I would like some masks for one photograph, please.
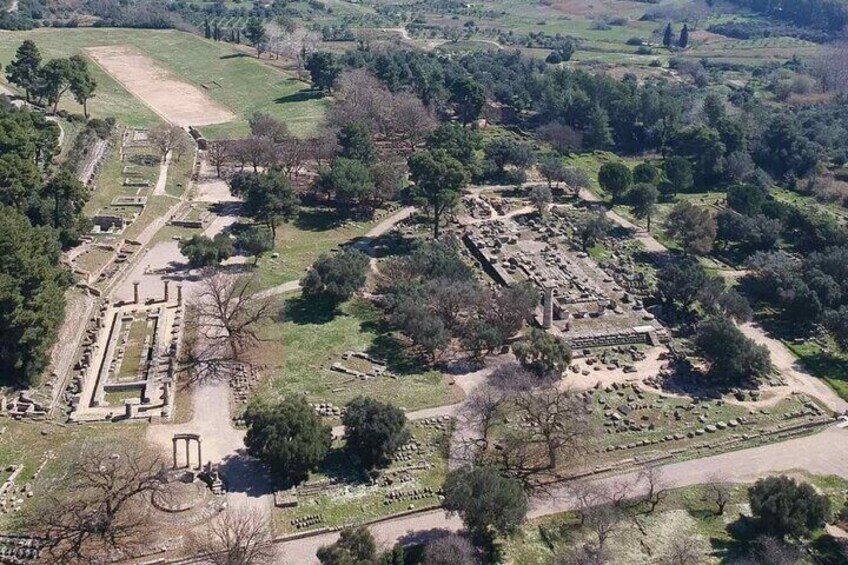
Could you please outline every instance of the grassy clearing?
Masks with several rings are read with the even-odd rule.
[[[323,312],[297,295],[281,302],[285,320],[266,327],[263,337],[265,341],[258,354],[261,363],[268,364],[266,385],[260,394],[266,396],[302,394],[312,403],[327,402],[340,406],[358,395],[371,396],[411,411],[423,408],[451,404],[461,399],[462,393],[447,376],[423,368],[381,323],[381,313],[370,303],[358,298],[342,306],[338,313]],[[364,351],[387,360],[390,370],[397,378],[383,377],[367,380],[360,380],[328,370],[333,363],[341,361],[341,355],[347,351]]]
[[[24,38],[34,40],[46,58],[63,57],[82,52],[85,47],[108,45],[131,45],[145,53],[182,80],[193,85],[240,116],[236,121],[202,130],[212,138],[247,132],[247,117],[258,111],[267,112],[285,121],[296,134],[308,134],[322,118],[326,102],[315,95],[307,85],[222,42],[215,42],[187,33],[170,30],[165,31],[99,28],[43,29],[24,32],[5,32],[0,35],[0,60],[9,61]],[[94,117],[115,117],[119,123],[134,126],[153,126],[160,120],[155,114],[97,66],[92,64],[92,71],[99,85],[96,96],[89,106]],[[82,109],[67,95],[61,107],[79,113]]]
[[[799,359],[803,366],[812,374],[828,383],[841,398],[848,400],[848,354],[839,351],[832,342],[826,350],[816,343],[809,341],[798,343],[786,341],[786,345]]]
[[[267,254],[259,260],[259,283],[264,288],[275,286],[302,278],[306,270],[322,253],[326,253],[339,246],[362,237],[371,229],[376,222],[372,221],[357,222],[340,220],[334,209],[318,207],[303,206],[297,220],[290,223],[278,226],[275,250],[280,254],[276,259]]]
[[[23,465],[23,470],[16,482],[16,487],[22,487],[26,483],[33,483],[33,474],[41,464],[47,451],[53,451],[56,457],[48,462],[38,481],[62,477],[67,471],[67,461],[70,454],[79,450],[86,441],[97,439],[105,439],[117,443],[140,440],[143,436],[145,427],[139,424],[113,424],[78,426],[60,426],[53,423],[20,421],[5,419],[0,426],[4,430],[0,437],[0,469],[3,469],[3,480],[9,475],[4,470],[11,465]],[[14,515],[3,513],[0,517],[0,527],[7,528],[14,527]],[[37,482],[34,486],[36,497],[39,493]]]

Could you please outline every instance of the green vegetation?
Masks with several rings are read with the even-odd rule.
[[[15,51],[24,39],[33,40],[46,58],[83,54],[86,47],[109,45],[129,45],[149,56],[179,79],[194,85],[213,99],[235,112],[239,117],[236,121],[200,128],[210,139],[243,136],[248,132],[248,117],[260,110],[283,120],[295,134],[305,135],[312,132],[323,116],[325,102],[312,95],[307,85],[223,43],[208,41],[188,33],[173,31],[91,28],[58,29],[42,29],[25,32],[7,32],[0,37],[0,61],[11,61]],[[89,112],[95,117],[114,117],[120,124],[149,127],[159,122],[158,117],[97,65],[90,65],[91,73],[98,85],[97,96],[89,104]],[[81,106],[64,98],[59,107],[79,113]]]

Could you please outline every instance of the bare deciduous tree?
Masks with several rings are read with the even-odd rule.
[[[78,447],[70,458],[66,475],[39,487],[45,493],[36,499],[24,518],[27,530],[43,537],[47,543],[44,552],[56,563],[80,563],[107,562],[110,553],[131,548],[143,543],[155,533],[155,526],[146,507],[145,498],[160,488],[163,463],[158,454],[134,442],[112,444],[93,442]]]
[[[644,484],[648,488],[642,500],[648,504],[648,513],[653,513],[657,507],[668,495],[665,478],[661,467],[657,465],[648,465],[640,470],[637,481]]]
[[[247,349],[259,342],[258,327],[273,315],[273,301],[258,292],[254,274],[229,275],[220,271],[208,270],[201,273],[201,281],[198,294],[190,304],[195,314],[188,323],[201,343],[202,350],[207,354],[207,359],[219,362],[241,362]]]
[[[209,141],[207,152],[207,158],[210,164],[215,167],[217,176],[220,178],[222,173],[222,169],[233,157],[233,145],[231,141],[227,140]]]
[[[611,504],[603,504],[589,508],[584,511],[584,527],[587,527],[595,535],[597,542],[596,547],[602,552],[606,548],[606,544],[609,538],[618,527],[623,517],[622,511]]]
[[[527,425],[522,427],[527,444],[542,445],[547,456],[549,469],[556,469],[561,462],[561,456],[575,457],[584,453],[587,439],[591,433],[591,425],[584,402],[569,391],[562,391],[553,387],[540,390],[523,392],[515,396],[513,402],[516,408],[515,416]]]
[[[706,552],[702,539],[692,536],[675,536],[671,540],[668,546],[663,553],[659,560],[660,565],[698,565],[703,564]]]
[[[191,537],[189,541],[189,548],[194,555],[200,556],[213,565],[257,565],[270,562],[274,556],[268,521],[261,513],[242,508],[228,510],[222,513],[204,529],[202,533]]]
[[[703,485],[703,499],[710,502],[716,506],[715,514],[718,516],[723,515],[726,507],[732,501],[732,486],[720,479],[713,479]]]
[[[819,54],[814,63],[814,68],[825,92],[843,93],[848,92],[848,42],[842,41],[821,46]]]
[[[151,142],[159,151],[162,162],[166,159],[169,152],[175,148],[184,139],[185,133],[180,127],[163,124],[150,129],[148,137]]]

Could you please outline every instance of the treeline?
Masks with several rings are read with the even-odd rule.
[[[842,31],[848,23],[848,3],[842,0],[732,0],[730,1],[738,5],[783,21],[787,21],[799,26],[808,27],[835,33]]]
[[[52,161],[58,150],[58,127],[38,113],[6,107],[0,109],[0,251],[4,259],[0,262],[0,370],[4,384],[29,384],[37,380],[47,363],[47,355],[63,318],[65,289],[70,282],[70,275],[58,265],[62,246],[73,245],[87,226],[81,213],[89,191],[68,171],[52,172]]]

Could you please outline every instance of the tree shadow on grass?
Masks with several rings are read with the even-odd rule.
[[[252,498],[258,498],[273,493],[275,489],[276,483],[269,470],[263,463],[247,454],[245,449],[239,449],[237,453],[228,455],[223,460],[219,466],[219,470],[229,492],[238,492],[243,493]]]
[[[379,333],[375,338],[367,350],[368,354],[385,361],[390,372],[399,375],[417,374],[422,372],[422,367],[427,365],[418,355],[413,354],[406,345],[402,343],[399,339],[390,333]]]
[[[223,55],[218,58],[221,60],[235,59],[242,58],[248,58],[248,57],[252,58],[252,56],[242,53],[233,53],[231,54]]]
[[[285,303],[282,310],[282,321],[289,321],[298,325],[319,325],[328,323],[334,320],[339,313],[335,307],[312,300],[302,295],[288,299]]]
[[[345,218],[334,209],[325,207],[301,209],[294,223],[295,227],[304,231],[328,231],[337,228],[341,225]]]
[[[415,240],[409,238],[397,231],[392,231],[371,240],[371,247],[374,251],[374,256],[378,258],[383,258],[389,256],[402,256],[409,255],[415,247]]]
[[[367,472],[363,469],[358,460],[350,455],[343,447],[335,447],[329,451],[319,467],[319,471],[329,478],[341,483],[352,485],[366,484],[370,480]]]
[[[753,543],[759,534],[756,522],[752,518],[740,514],[738,518],[728,524],[726,528],[729,535],[730,539],[712,537],[708,540],[715,553],[717,552],[724,556],[722,562],[732,562],[749,554]]]
[[[323,95],[320,91],[304,89],[285,96],[281,96],[273,101],[277,104],[281,104],[303,102],[322,99]]]

